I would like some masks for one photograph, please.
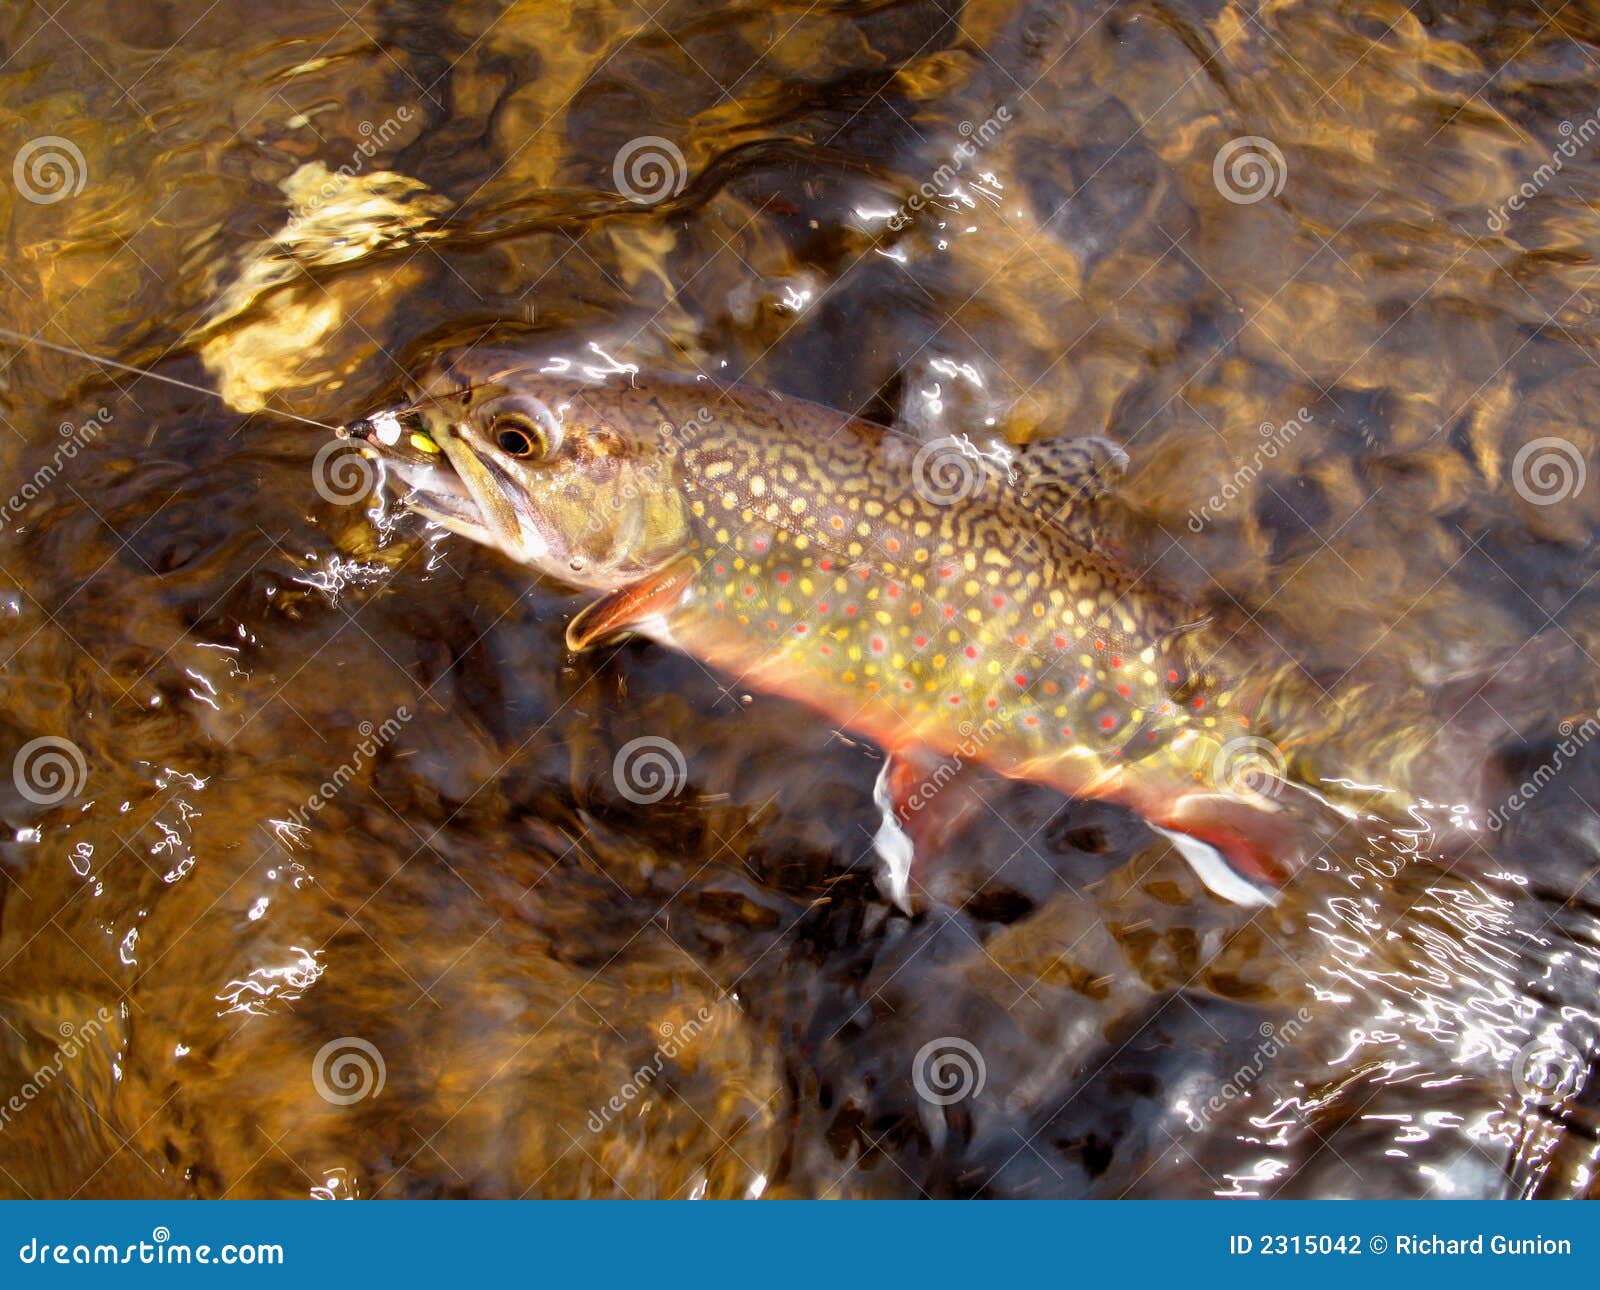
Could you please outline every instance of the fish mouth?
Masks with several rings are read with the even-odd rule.
[[[421,420],[403,409],[386,410],[336,429],[337,437],[355,442],[362,456],[378,464],[400,487],[393,490],[397,500],[404,508],[450,531],[489,545],[496,545],[495,533],[486,522],[483,511],[447,454],[423,426]]]

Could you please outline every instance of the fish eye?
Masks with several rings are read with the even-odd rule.
[[[539,428],[530,420],[518,414],[503,414],[495,419],[491,426],[491,433],[497,447],[508,456],[517,459],[526,459],[540,454],[543,449],[543,436]]]

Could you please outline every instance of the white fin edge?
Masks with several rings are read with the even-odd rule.
[[[1206,888],[1223,900],[1246,907],[1270,907],[1277,903],[1277,894],[1268,894],[1239,875],[1215,848],[1189,835],[1152,824],[1151,828],[1168,838]]]

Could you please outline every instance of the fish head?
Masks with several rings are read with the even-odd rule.
[[[625,383],[576,379],[540,366],[540,360],[516,352],[485,349],[444,357],[422,373],[413,396],[399,405],[378,410],[340,430],[398,481],[401,504],[446,529],[501,551],[509,558],[569,585],[608,591],[636,581],[672,562],[690,539],[689,513],[677,477],[678,459],[669,429]]]

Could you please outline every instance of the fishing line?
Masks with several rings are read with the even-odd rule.
[[[76,348],[62,345],[0,327],[0,336],[23,344],[37,346],[152,379],[220,400],[222,396],[217,391],[101,356]],[[338,427],[288,411],[275,409],[262,409],[272,415],[288,418],[329,431],[337,431]]]

